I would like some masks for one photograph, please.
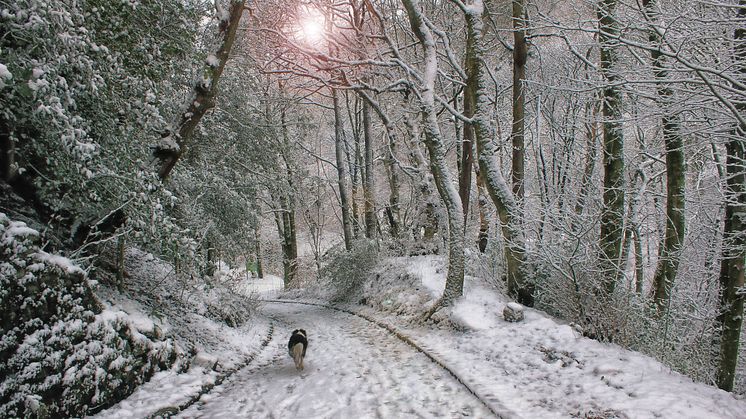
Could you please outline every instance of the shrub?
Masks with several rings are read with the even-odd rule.
[[[331,297],[332,301],[350,300],[361,288],[366,278],[372,271],[379,259],[379,254],[375,241],[360,240],[354,242],[350,251],[337,248],[330,251],[327,255],[327,262],[320,271],[320,277],[327,282],[326,286],[332,292]]]
[[[20,222],[13,222],[0,213],[0,293],[0,306],[3,312],[0,329],[0,417],[40,417],[80,416],[110,405],[129,394],[157,369],[169,366],[176,357],[171,341],[153,341],[127,322],[123,313],[104,312],[92,292],[90,283],[84,271],[65,258],[42,251],[38,245],[39,233]],[[154,333],[153,339],[161,338]]]

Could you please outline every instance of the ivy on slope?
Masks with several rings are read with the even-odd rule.
[[[39,248],[40,234],[23,223],[10,220],[5,214],[0,213],[0,325],[0,417],[27,417],[40,418],[84,415],[108,406],[131,393],[135,387],[145,381],[159,368],[167,368],[174,362],[176,354],[172,341],[163,339],[158,330],[138,330],[126,320],[124,313],[103,310],[91,290],[92,283],[84,271],[63,257],[47,253]]]

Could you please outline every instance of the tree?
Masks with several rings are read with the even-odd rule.
[[[185,104],[184,109],[180,112],[167,130],[163,132],[161,140],[153,148],[153,156],[159,160],[158,174],[161,179],[165,180],[190,143],[194,131],[205,113],[215,106],[214,102],[217,91],[218,82],[228,60],[245,6],[245,0],[231,0],[229,12],[225,12],[221,4],[221,0],[215,0],[216,12],[219,23],[218,28],[220,43],[214,54],[208,55],[201,76],[195,83],[191,94]]]
[[[344,149],[344,144],[345,140],[341,112],[341,107],[337,90],[332,87],[332,95],[334,115],[334,136],[336,163],[338,178],[338,189],[342,214],[342,222],[344,242],[346,250],[350,251],[352,248],[352,242],[353,236],[351,224],[350,207],[350,200],[348,196],[348,184],[345,166]]]
[[[486,53],[482,39],[482,18],[485,10],[482,1],[474,1],[468,5],[458,2],[459,6],[465,15],[467,26],[467,56],[472,56],[466,61],[473,64],[466,70],[475,84],[466,88],[473,89],[475,111],[472,121],[477,142],[477,152],[480,172],[490,196],[498,211],[505,243],[505,255],[507,262],[507,278],[508,292],[521,303],[529,306],[533,306],[533,286],[525,280],[525,244],[522,236],[519,205],[505,182],[496,159],[496,151],[492,139],[493,135],[489,112],[489,95],[487,87],[485,57]]]
[[[512,0],[512,14],[514,43],[513,48],[513,84],[512,89],[513,93],[512,108],[513,116],[511,136],[513,150],[512,159],[512,187],[513,193],[519,205],[523,205],[525,187],[524,186],[525,171],[524,167],[525,155],[524,133],[525,129],[525,104],[526,98],[525,91],[526,63],[528,55],[528,50],[526,38],[527,18],[525,10],[525,0]]]
[[[726,147],[726,201],[725,220],[723,233],[724,239],[720,277],[720,314],[717,319],[721,327],[720,352],[717,374],[717,386],[727,391],[733,391],[739,352],[740,339],[743,323],[745,293],[744,292],[746,268],[746,221],[743,216],[746,212],[746,142],[746,125],[742,120],[736,122]],[[746,29],[740,24],[734,32],[734,58],[737,80],[742,83],[746,82]],[[736,84],[735,90],[741,94],[740,100],[736,102],[735,107],[742,115],[746,114],[746,104],[743,100],[746,89]],[[742,23],[746,16],[746,0],[739,0],[738,21]]]
[[[601,296],[608,299],[614,291],[620,270],[620,259],[622,252],[625,190],[624,179],[624,140],[622,126],[622,96],[619,85],[621,79],[618,72],[619,48],[619,24],[616,17],[617,0],[598,0],[597,13],[599,24],[600,70],[604,80],[602,108],[603,122],[603,160],[604,164],[603,209],[601,216],[600,255],[602,282]]]
[[[681,129],[680,119],[672,105],[673,91],[667,84],[669,76],[665,58],[661,52],[661,37],[656,26],[658,6],[656,0],[643,0],[643,6],[651,27],[648,38],[651,44],[651,53],[653,72],[655,77],[659,104],[663,113],[661,120],[666,153],[666,223],[664,239],[660,246],[659,258],[653,282],[653,299],[660,315],[669,304],[671,289],[675,280],[685,233],[685,190],[686,168],[683,139],[680,133]]]
[[[463,207],[457,191],[453,185],[451,173],[447,166],[442,142],[435,101],[435,84],[438,68],[436,44],[432,33],[427,24],[419,0],[401,0],[408,15],[411,28],[418,40],[424,56],[424,67],[422,75],[422,85],[416,92],[421,104],[420,110],[423,120],[423,125],[425,136],[424,142],[430,156],[430,167],[437,188],[445,206],[448,220],[448,269],[445,288],[442,296],[428,313],[428,317],[441,307],[450,305],[457,298],[463,294],[464,269],[464,254]]]

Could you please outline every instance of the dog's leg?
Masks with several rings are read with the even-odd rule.
[[[303,345],[301,344],[296,344],[293,348],[293,357],[295,364],[297,370],[303,370]]]

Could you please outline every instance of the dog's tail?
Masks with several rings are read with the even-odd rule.
[[[297,370],[302,370],[304,369],[303,362],[303,346],[305,346],[301,343],[298,343],[293,346],[292,352],[292,356],[294,360],[295,364]]]

